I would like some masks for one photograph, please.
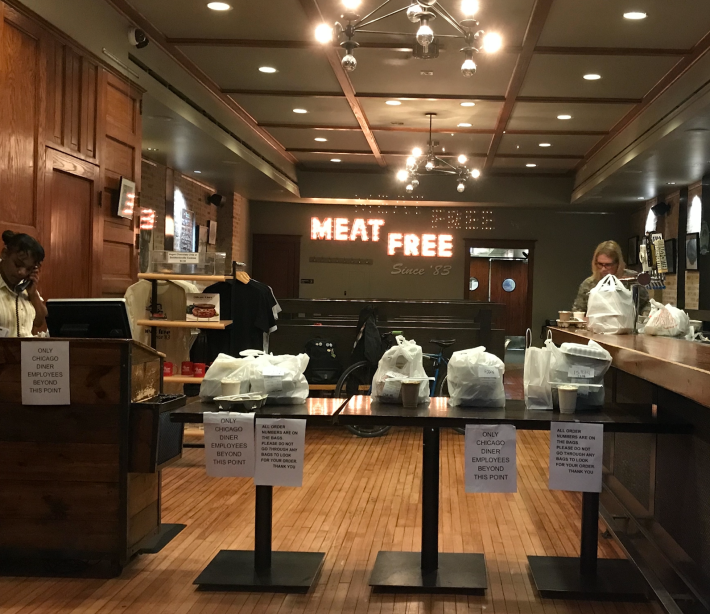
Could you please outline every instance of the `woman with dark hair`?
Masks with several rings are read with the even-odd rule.
[[[38,241],[29,235],[6,230],[1,234],[4,245],[0,257],[0,337],[28,337],[46,329],[47,309],[38,291],[40,266],[45,256],[44,250]]]

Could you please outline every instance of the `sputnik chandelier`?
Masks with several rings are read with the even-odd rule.
[[[480,169],[470,169],[466,166],[467,158],[463,153],[456,158],[456,166],[436,155],[434,149],[437,144],[432,138],[432,121],[437,113],[430,112],[425,114],[429,119],[429,139],[427,152],[425,156],[420,148],[416,147],[412,150],[412,155],[406,159],[406,167],[397,172],[397,179],[402,182],[407,182],[406,189],[407,193],[412,193],[419,184],[419,177],[430,175],[454,175],[457,179],[457,190],[460,194],[465,191],[466,183],[471,178],[476,179],[480,178]],[[422,165],[425,170],[422,172]]]
[[[386,0],[374,10],[362,17],[356,12],[362,0],[342,0],[345,9],[341,17],[342,22],[336,22],[333,26],[323,23],[317,26],[315,32],[316,39],[323,44],[331,43],[335,35],[340,45],[346,52],[340,63],[346,71],[351,72],[357,68],[357,61],[353,52],[360,45],[353,40],[356,33],[375,34],[398,37],[409,36],[408,32],[397,32],[365,29],[370,25],[400,13],[405,13],[410,21],[419,25],[416,35],[416,45],[414,49],[414,56],[423,59],[432,59],[438,57],[439,49],[438,39],[443,38],[463,39],[464,46],[461,50],[465,57],[461,67],[462,76],[471,77],[476,73],[476,64],[473,58],[481,50],[491,53],[500,50],[502,43],[500,35],[477,30],[479,22],[474,18],[479,8],[479,0],[461,0],[461,11],[464,17],[459,21],[437,0],[412,0],[411,4],[377,17],[374,16],[394,0]],[[453,34],[439,34],[436,38],[430,24],[438,15],[457,33]]]

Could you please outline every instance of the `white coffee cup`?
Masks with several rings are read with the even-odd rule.
[[[570,311],[559,311],[559,317],[558,319],[562,322],[569,322],[572,316],[572,312]]]
[[[576,408],[578,386],[567,384],[558,386],[558,396],[560,413],[574,413]]]
[[[582,311],[574,311],[573,314],[574,319],[580,321],[584,321],[586,316],[586,312]]]
[[[231,396],[248,392],[248,386],[243,385],[248,382],[246,382],[239,380],[221,380],[221,396]],[[243,388],[247,388],[246,390]]]

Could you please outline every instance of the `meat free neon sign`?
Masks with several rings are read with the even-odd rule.
[[[384,220],[358,218],[351,220],[347,218],[328,218],[322,219],[314,217],[311,220],[311,240],[379,242],[381,237],[381,229],[385,224]],[[394,255],[449,258],[453,257],[453,236],[449,234],[430,234],[400,233],[387,233],[387,255]]]

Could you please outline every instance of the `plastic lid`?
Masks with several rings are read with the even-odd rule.
[[[604,349],[593,341],[591,341],[588,345],[573,343],[562,343],[559,350],[565,354],[606,361],[611,361],[611,355]]]

